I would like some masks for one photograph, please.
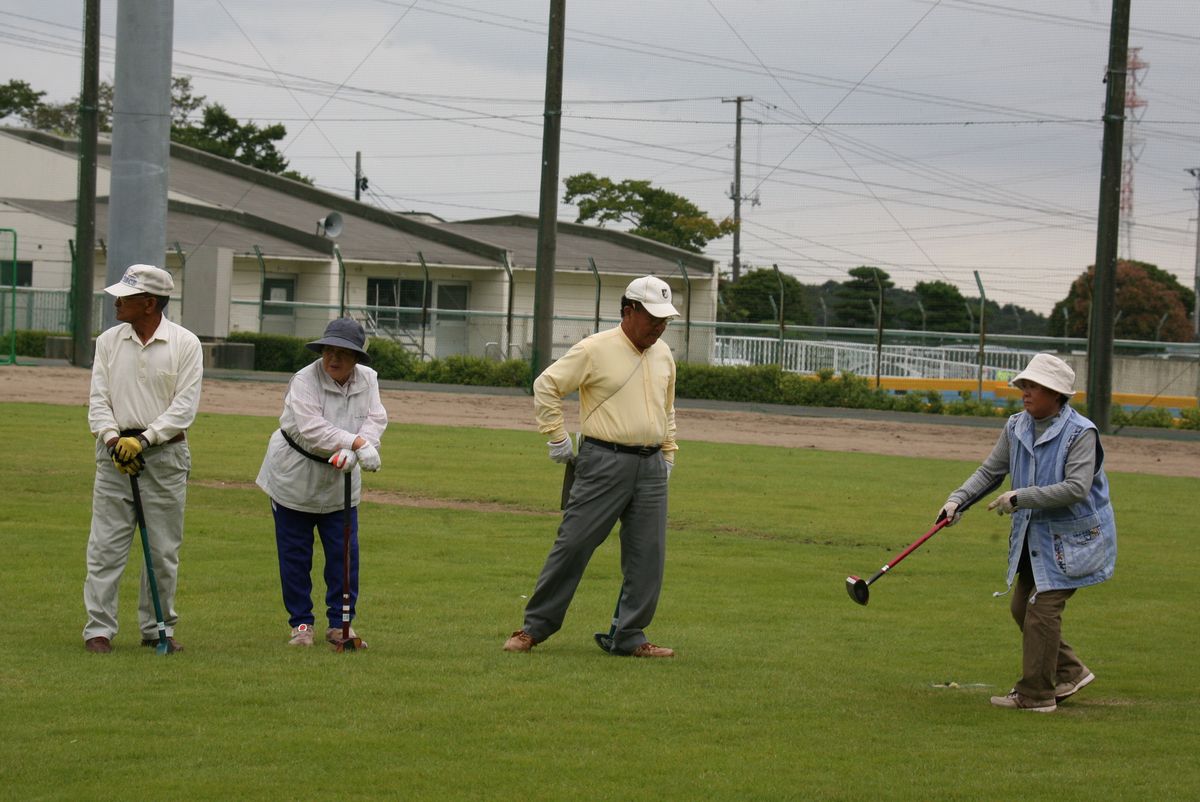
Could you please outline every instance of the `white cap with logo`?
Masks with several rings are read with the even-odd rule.
[[[630,300],[640,302],[650,316],[659,318],[676,317],[680,314],[673,305],[671,289],[667,283],[653,276],[646,276],[632,281],[625,290],[624,296]]]
[[[121,297],[144,293],[156,296],[168,296],[174,288],[173,280],[168,272],[160,268],[144,264],[135,264],[128,268],[118,283],[106,287],[104,291],[111,295]]]

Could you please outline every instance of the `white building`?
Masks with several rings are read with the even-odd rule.
[[[427,214],[390,212],[197,150],[172,143],[169,173],[166,267],[175,276],[178,296],[173,316],[205,339],[220,340],[239,330],[306,336],[319,336],[327,321],[344,313],[361,320],[377,336],[391,337],[432,358],[456,354],[529,356],[531,345],[538,219],[522,215],[449,222]],[[44,132],[0,127],[0,227],[17,231],[17,285],[29,289],[24,308],[32,322],[34,297],[38,298],[38,323],[27,327],[69,331],[66,294],[70,287],[77,178],[77,143]],[[670,283],[680,313],[697,321],[716,320],[717,276],[715,260],[618,231],[559,221],[556,258],[554,356],[593,329],[598,299],[603,328],[614,324],[623,287],[636,276],[653,274]],[[97,306],[103,301],[110,173],[110,143],[100,142],[98,158],[94,292]],[[692,330],[687,340],[682,322],[669,328],[666,338],[678,355],[710,353],[712,329]],[[321,235],[319,221],[341,222],[336,239]],[[0,231],[0,260],[10,261],[12,242]],[[46,298],[58,298],[57,312],[46,312]]]

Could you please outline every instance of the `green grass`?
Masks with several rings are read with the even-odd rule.
[[[354,798],[487,799],[1194,799],[1200,785],[1198,715],[1195,513],[1198,480],[1114,474],[1121,555],[1114,581],[1081,592],[1067,605],[1066,634],[1099,680],[1051,717],[995,710],[986,697],[1009,688],[1019,668],[1019,639],[1002,598],[1006,523],[979,509],[928,543],[874,588],[867,609],[851,603],[842,586],[846,573],[869,574],[922,532],[945,496],[974,467],[970,463],[687,442],[673,479],[667,582],[651,636],[681,653],[672,662],[607,658],[592,643],[591,632],[606,628],[619,580],[615,537],[597,552],[561,632],[527,656],[502,653],[555,533],[560,470],[547,461],[540,437],[518,432],[392,425],[384,438],[384,471],[367,477],[368,489],[502,505],[507,511],[363,504],[363,574],[358,626],[372,648],[353,656],[287,648],[268,500],[252,483],[274,418],[202,415],[191,433],[194,463],[178,597],[184,653],[163,659],[136,645],[136,547],[122,588],[121,632],[109,657],[82,650],[84,553],[90,514],[91,460],[84,409],[0,403],[0,533],[4,547],[0,584],[9,618],[0,659],[0,799],[309,799]],[[988,687],[934,688],[948,681]]]

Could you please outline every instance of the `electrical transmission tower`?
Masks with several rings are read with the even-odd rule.
[[[1125,229],[1124,244],[1124,255],[1126,260],[1132,260],[1132,233],[1134,222],[1134,176],[1135,164],[1142,152],[1144,141],[1136,133],[1136,129],[1130,128],[1125,137],[1125,157],[1122,164],[1122,174],[1119,213]],[[1149,64],[1140,58],[1141,47],[1130,47],[1127,59],[1127,80],[1124,106],[1128,117],[1133,122],[1140,122],[1148,101],[1138,95],[1137,90],[1143,79],[1141,73],[1148,68]]]

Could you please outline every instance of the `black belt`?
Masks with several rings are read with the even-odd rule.
[[[641,457],[648,457],[658,453],[661,449],[661,444],[650,446],[636,446],[614,443],[585,435],[584,441],[615,452],[631,454]]]
[[[144,430],[129,429],[127,430],[120,430],[120,437],[136,437],[144,435]],[[181,431],[173,437],[163,443],[156,445],[161,445],[172,444],[184,441],[186,438],[186,431]]]
[[[328,463],[327,459],[308,452],[300,446],[290,437],[286,431],[280,429],[280,432],[289,446],[296,451],[312,460],[322,463]]]

